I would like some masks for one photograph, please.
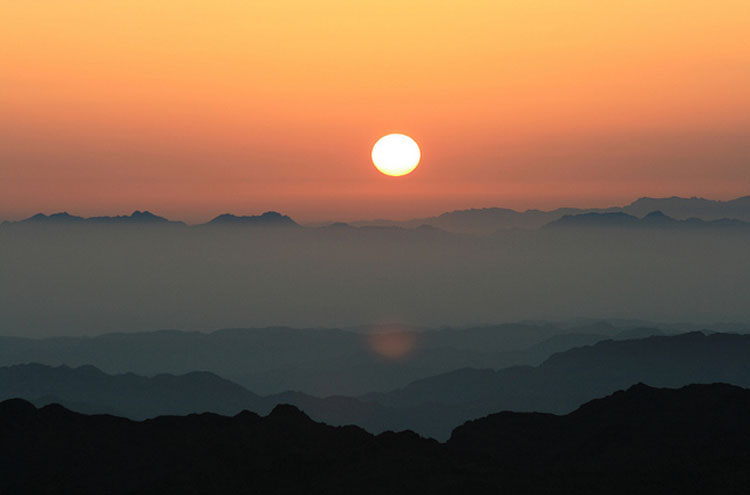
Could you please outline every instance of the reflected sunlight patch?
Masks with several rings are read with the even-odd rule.
[[[370,334],[367,338],[370,349],[378,355],[387,359],[395,360],[405,358],[412,353],[416,346],[417,341],[417,337],[415,333],[410,331],[403,331],[386,330]]]

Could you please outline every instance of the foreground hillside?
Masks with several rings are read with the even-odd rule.
[[[18,398],[0,403],[0,493],[25,493],[503,493],[741,493],[750,481],[750,390],[722,384],[688,386],[678,390],[656,389],[641,385],[586,404],[567,416],[527,413],[499,413],[458,427],[445,445],[407,432],[372,435],[356,427],[333,427],[314,422],[292,406],[277,406],[266,418],[245,411],[231,418],[210,414],[159,418],[139,423],[111,416],[85,416],[52,404],[40,409]]]

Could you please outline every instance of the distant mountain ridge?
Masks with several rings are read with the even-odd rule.
[[[699,218],[705,220],[716,220],[724,218],[750,221],[750,195],[726,201],[713,200],[697,197],[685,198],[676,196],[660,198],[643,197],[622,208],[623,212],[639,217],[643,216],[653,211],[662,211],[667,215],[679,220],[685,220],[691,218]]]
[[[720,201],[694,197],[690,198],[671,197],[663,198],[640,198],[625,206],[615,206],[604,208],[559,208],[547,211],[533,209],[522,211],[496,207],[490,208],[459,210],[444,213],[435,217],[428,217],[403,221],[379,220],[351,222],[355,226],[378,225],[384,226],[388,225],[412,228],[422,225],[429,225],[455,233],[489,234],[506,229],[537,229],[566,215],[623,213],[640,218],[654,211],[659,211],[677,220],[686,220],[690,218],[697,218],[705,220],[734,219],[750,222],[750,195],[727,201]]]
[[[36,214],[26,219],[15,222],[4,221],[2,225],[29,224],[100,224],[123,225],[128,224],[132,225],[137,224],[162,224],[185,225],[182,221],[172,221],[154,214],[148,211],[142,211],[136,210],[130,215],[106,216],[84,217],[72,215],[67,212],[54,213],[49,215],[41,213]]]
[[[675,220],[698,219],[708,221],[727,219],[750,222],[750,195],[726,201],[712,200],[697,197],[685,198],[674,196],[661,198],[642,197],[627,205],[602,208],[581,208],[565,207],[547,211],[535,209],[520,211],[502,207],[476,208],[446,212],[437,216],[398,221],[384,219],[348,222],[335,222],[327,225],[338,227],[398,227],[412,229],[423,227],[432,227],[455,233],[490,234],[502,229],[536,229],[567,216],[587,214],[614,214],[621,213],[640,218],[654,212],[660,212]],[[85,223],[127,224],[167,222],[184,225],[182,221],[170,221],[146,211],[135,211],[132,215],[104,216],[85,218],[64,212],[47,215],[40,213],[23,220],[2,222],[3,225],[22,224]],[[207,222],[196,226],[217,225],[300,226],[291,217],[274,211],[268,211],[260,215],[240,216],[229,213],[222,214]]]
[[[372,435],[356,427],[334,427],[315,422],[292,405],[278,405],[265,418],[247,410],[231,417],[208,414],[161,417],[139,423],[107,415],[86,416],[53,404],[38,409],[20,398],[0,402],[0,491],[7,493],[271,493],[381,494],[444,493],[655,494],[744,493],[750,480],[750,390],[724,384],[692,385],[677,389],[658,389],[639,384],[587,403],[566,416],[532,413],[497,413],[457,426],[444,444],[406,432]]]
[[[116,225],[132,225],[165,224],[187,226],[186,222],[170,220],[147,211],[136,210],[130,215],[104,216],[84,217],[72,215],[67,212],[54,213],[49,215],[39,213],[25,219],[17,221],[4,221],[1,225],[49,225],[82,224],[93,225],[97,224]],[[220,215],[208,222],[196,226],[241,225],[280,226],[299,226],[291,218],[274,211],[268,211],[260,215],[250,216],[238,216],[228,213]]]
[[[298,224],[289,217],[274,211],[269,211],[260,215],[254,216],[237,216],[232,214],[226,213],[218,216],[204,225],[230,225],[234,224],[251,225],[276,226],[298,226]]]
[[[735,219],[705,220],[693,217],[684,220],[680,220],[667,216],[663,212],[656,210],[640,218],[623,212],[611,212],[603,213],[595,212],[572,215],[566,215],[543,226],[543,228],[562,228],[566,227],[587,228],[641,228],[664,229],[750,229],[750,223]]]

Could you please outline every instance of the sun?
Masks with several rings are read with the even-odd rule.
[[[399,133],[393,133],[382,137],[374,145],[372,151],[372,160],[376,168],[385,175],[394,176],[402,176],[411,173],[417,166],[421,157],[420,149],[416,142],[410,137]]]

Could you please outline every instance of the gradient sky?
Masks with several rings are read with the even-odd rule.
[[[148,209],[173,218],[200,221],[226,211],[248,214],[274,209],[304,221],[429,215],[456,208],[494,206],[516,207],[597,206],[626,203],[639,196],[694,195],[726,199],[750,193],[750,3],[746,0],[521,1],[181,0],[5,0],[0,3],[0,218],[18,218],[37,212],[68,211],[82,215],[128,213],[135,209]],[[380,136],[399,131],[413,136],[422,147],[423,161],[412,175],[395,179],[379,174],[370,162],[370,148]]]

